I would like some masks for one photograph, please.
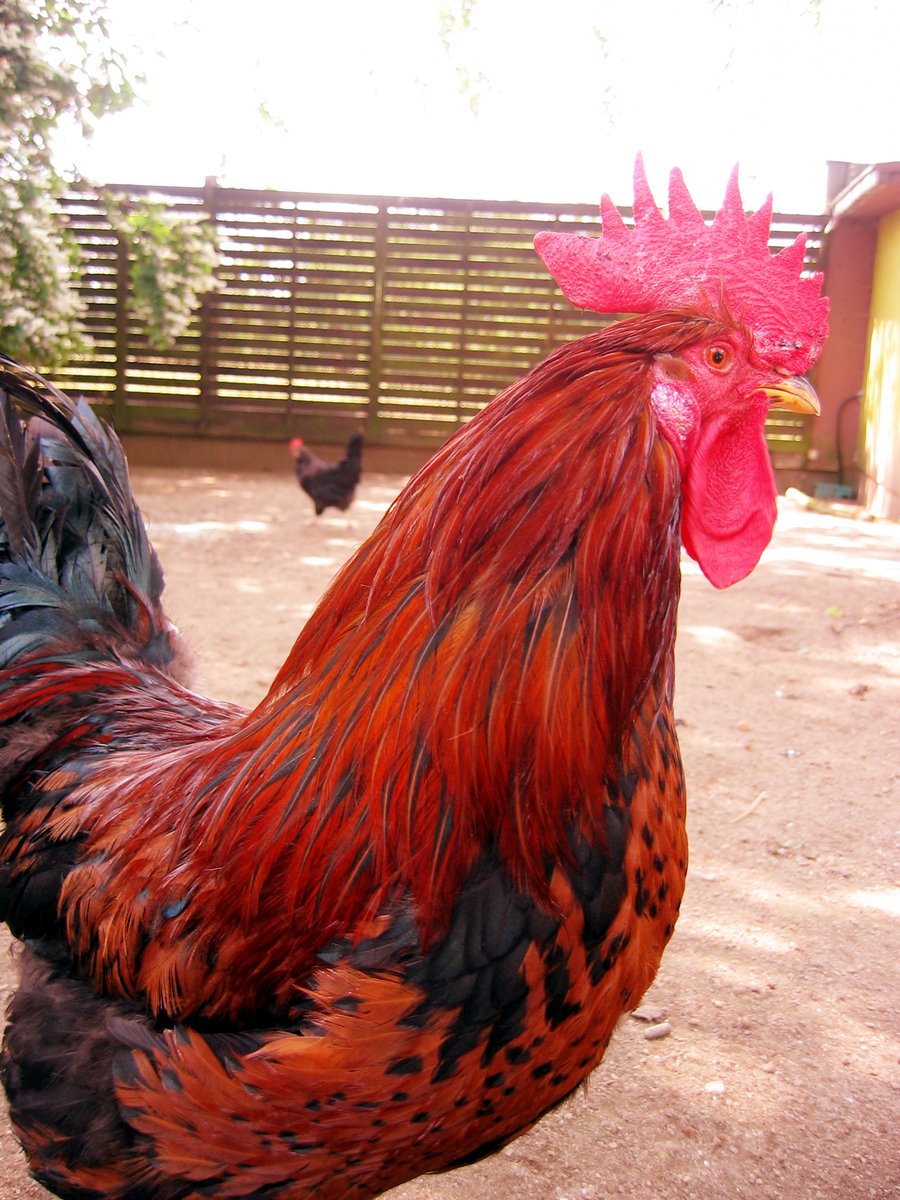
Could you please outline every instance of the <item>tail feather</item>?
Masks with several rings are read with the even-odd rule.
[[[181,642],[162,610],[163,575],[131,490],[125,455],[117,436],[98,419],[84,400],[72,401],[40,377],[7,360],[0,360],[0,665],[6,666],[24,655],[64,653],[90,657],[124,655],[181,673]]]

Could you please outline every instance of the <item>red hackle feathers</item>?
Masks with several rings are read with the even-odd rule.
[[[827,333],[827,300],[820,295],[822,275],[803,275],[805,239],[803,234],[776,256],[770,254],[768,244],[772,207],[771,196],[755,214],[744,214],[736,167],[730,178],[723,205],[708,225],[694,202],[677,167],[670,175],[668,220],[663,217],[650,190],[640,155],[634,168],[634,227],[627,226],[609,196],[602,197],[603,233],[599,237],[544,231],[535,238],[536,249],[568,300],[576,306],[604,313],[643,313],[666,308],[715,304],[724,296],[731,316],[751,329],[762,353],[793,373],[802,374],[818,356]]]
[[[566,831],[572,822],[593,845],[602,836],[595,807],[579,805],[621,750],[627,728],[657,679],[647,721],[663,704],[677,593],[677,471],[638,392],[629,393],[628,335],[609,330],[555,355],[509,391],[442,449],[409,485],[375,533],[340,575],[301,634],[268,697],[243,726],[195,750],[191,759],[157,753],[97,766],[82,810],[102,859],[101,874],[120,877],[117,889],[100,887],[94,867],[71,872],[63,901],[100,978],[129,995],[145,994],[153,1011],[234,1018],[252,1008],[260,991],[287,998],[322,946],[406,893],[413,896],[425,945],[446,932],[447,903],[483,850],[493,845],[511,879],[541,903],[550,903],[545,862],[567,856]],[[664,329],[646,317],[629,336],[673,346],[696,335],[681,320]],[[192,903],[160,924],[149,947],[135,910],[168,908],[187,894]],[[153,884],[160,852],[178,869],[170,885]],[[115,927],[121,936],[90,948],[91,930]],[[217,971],[198,978],[196,968],[215,947]],[[119,812],[136,813],[131,836],[122,840]],[[585,404],[598,389],[622,402]],[[143,795],[154,795],[154,809],[144,812]],[[254,854],[243,851],[251,828]],[[483,436],[487,421],[499,436]],[[628,559],[634,570],[612,569]]]

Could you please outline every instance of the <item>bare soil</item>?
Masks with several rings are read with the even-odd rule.
[[[900,527],[817,513],[783,500],[775,539],[752,578],[719,594],[686,562],[679,631],[677,709],[690,798],[691,869],[682,915],[659,975],[638,1016],[625,1017],[605,1060],[584,1089],[527,1135],[487,1162],[441,1177],[425,1177],[391,1193],[395,1200],[574,1200],[736,1198],[763,1200],[883,1200],[900,1195],[900,863],[897,809],[900,773]],[[198,688],[248,705],[259,699],[328,580],[385,509],[403,480],[369,475],[350,514],[314,519],[290,476],[140,469],[134,483],[167,572],[169,609],[196,651]],[[30,1180],[9,1131],[0,1144],[0,1200],[35,1200],[48,1194]],[[4,953],[2,972],[7,991],[14,975]]]

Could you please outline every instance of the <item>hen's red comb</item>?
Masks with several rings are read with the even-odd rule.
[[[744,214],[736,167],[728,185],[723,206],[708,225],[695,204],[677,168],[670,173],[668,220],[661,215],[651,192],[640,155],[634,171],[634,229],[626,226],[613,202],[605,194],[601,202],[603,229],[601,237],[549,232],[536,235],[536,250],[568,300],[575,306],[605,313],[639,313],[700,303],[727,307],[729,314],[751,327],[761,353],[796,372],[805,371],[818,356],[827,333],[828,300],[820,295],[822,275],[802,276],[806,236],[802,235],[773,257],[768,247],[772,208],[771,195],[755,214]]]

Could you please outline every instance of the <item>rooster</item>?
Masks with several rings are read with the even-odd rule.
[[[289,449],[294,461],[296,474],[300,487],[313,500],[316,515],[320,516],[330,506],[345,512],[352,503],[361,477],[363,437],[359,432],[349,438],[344,456],[334,464],[329,464],[316,457],[300,437],[290,439]]]
[[[421,469],[332,584],[261,702],[251,713],[200,698],[184,684],[185,648],[161,606],[162,576],[134,504],[117,440],[91,413],[11,364],[5,368],[0,490],[6,520],[0,540],[0,758],[5,831],[0,848],[1,913],[25,948],[1,1060],[13,1123],[36,1178],[62,1198],[198,1200],[202,1197],[363,1200],[417,1175],[472,1161],[509,1142],[562,1100],[598,1065],[619,1016],[636,1005],[653,978],[677,918],[686,873],[685,790],[672,711],[674,643],[681,543],[718,588],[750,573],[772,534],[776,498],[763,427],[772,404],[815,412],[815,393],[800,376],[818,356],[827,327],[819,279],[802,276],[803,239],[773,258],[766,247],[771,205],[745,217],[735,175],[711,226],[673,171],[667,220],[658,211],[638,161],[633,230],[605,198],[601,238],[541,234],[537,249],[574,304],[633,316],[560,349],[496,398]]]

